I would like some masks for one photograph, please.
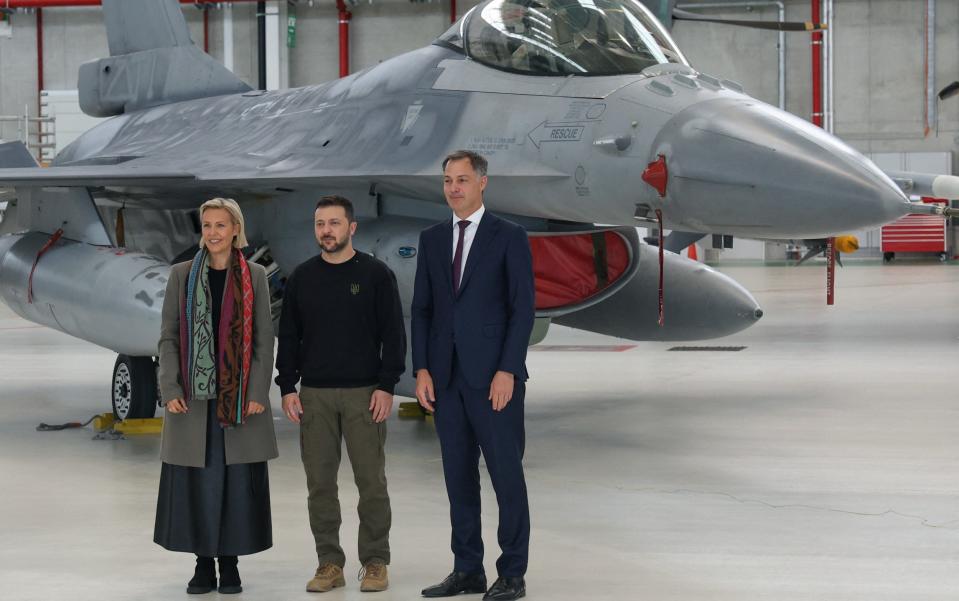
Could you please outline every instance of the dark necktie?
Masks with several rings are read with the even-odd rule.
[[[454,256],[452,269],[453,271],[453,280],[454,292],[458,292],[461,280],[462,266],[462,262],[464,251],[464,238],[466,229],[470,223],[468,220],[461,220],[456,223],[459,227],[459,233],[458,242]]]

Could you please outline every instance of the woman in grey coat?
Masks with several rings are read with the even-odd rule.
[[[169,550],[196,554],[196,570],[187,587],[187,593],[205,593],[217,588],[221,594],[242,592],[236,557],[271,548],[272,538],[267,462],[278,455],[269,398],[274,344],[269,288],[264,267],[246,261],[239,250],[247,245],[242,214],[235,200],[216,198],[201,205],[202,238],[195,259],[172,266],[164,300],[159,348],[159,378],[161,403],[166,407],[161,446],[162,464],[154,536],[154,542]],[[214,557],[219,563],[219,588],[214,567]]]

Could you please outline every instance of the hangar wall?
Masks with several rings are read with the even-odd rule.
[[[939,136],[933,131],[925,137],[923,124],[925,0],[834,0],[833,39],[834,43],[835,133],[862,152],[915,151],[952,151],[959,141],[959,99],[953,98],[939,104]],[[743,83],[749,94],[774,105],[778,102],[777,53],[777,32],[678,21],[672,33],[694,67]],[[786,33],[786,110],[810,120],[812,100],[810,35],[806,33]],[[959,2],[940,0],[936,3],[936,91],[959,78]],[[779,9],[773,5],[764,7],[711,9],[708,14],[727,18],[776,20]],[[785,0],[786,18],[791,21],[810,21],[809,0]],[[953,173],[959,173],[958,165],[954,162]]]

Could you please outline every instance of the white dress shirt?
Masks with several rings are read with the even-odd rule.
[[[485,206],[481,205],[479,209],[465,219],[471,223],[466,227],[464,235],[464,244],[461,268],[460,274],[464,273],[468,255],[470,250],[481,220],[485,211]],[[459,227],[458,223],[460,220],[454,213],[452,222],[453,238],[452,256],[455,257],[459,238]]]

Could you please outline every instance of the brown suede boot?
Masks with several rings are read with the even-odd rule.
[[[388,570],[385,564],[377,562],[371,562],[362,568],[360,572],[361,580],[361,592],[379,592],[388,589]]]
[[[326,592],[338,587],[345,587],[345,577],[344,579],[342,568],[332,563],[327,563],[317,568],[314,578],[309,581],[306,586],[307,592]]]

